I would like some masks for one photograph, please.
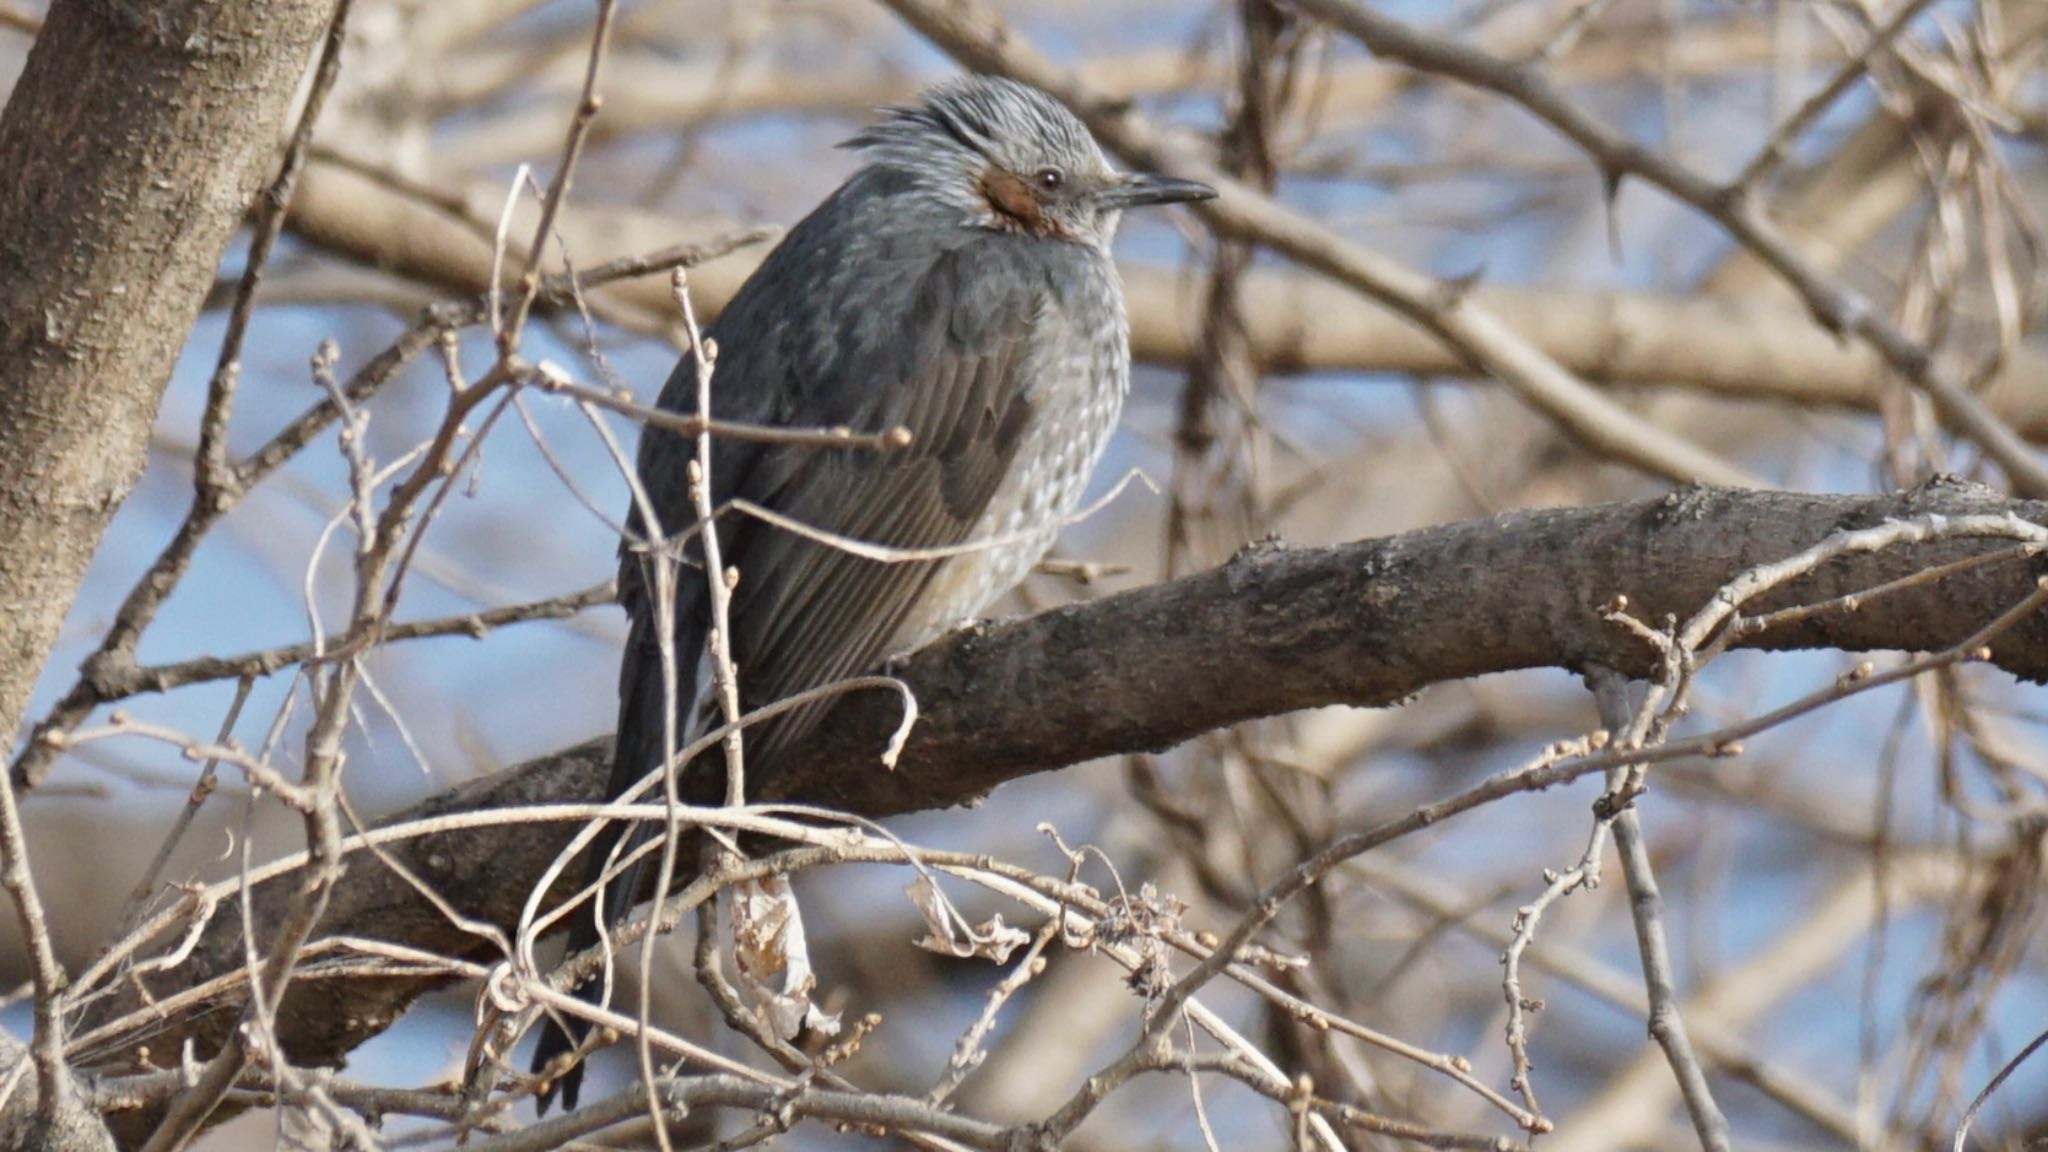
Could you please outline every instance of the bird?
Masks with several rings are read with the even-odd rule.
[[[909,431],[899,450],[717,438],[709,471],[709,501],[718,509],[742,500],[819,531],[806,533],[740,513],[715,520],[722,563],[731,571],[728,640],[742,708],[750,710],[872,669],[973,619],[1032,570],[1075,509],[1117,423],[1129,382],[1128,322],[1111,246],[1126,209],[1213,199],[1216,190],[1196,181],[1116,170],[1084,124],[1051,94],[1009,78],[971,74],[941,83],[890,109],[844,144],[859,153],[859,168],[782,238],[704,332],[717,348],[710,415],[718,420],[787,427]],[[665,684],[646,521],[636,500],[622,535],[618,587],[630,624],[619,677],[619,713],[608,794],[615,797],[664,766],[671,699],[679,748],[720,722],[707,648],[712,608],[700,550],[676,565],[671,613],[674,695]],[[637,477],[664,539],[685,536],[697,523],[689,476],[695,439],[649,423],[638,446]],[[587,901],[570,920],[569,955],[588,948],[629,913],[642,879],[634,865],[604,883],[605,864],[655,834],[609,824],[591,846],[587,887],[603,886],[603,914]],[[565,1108],[575,1108],[583,1069],[571,1059],[588,1026],[550,1018],[532,1061],[543,1113],[558,1090]],[[794,709],[745,732],[746,763],[763,766],[814,728],[830,704]],[[656,405],[684,416],[698,413],[698,358],[682,355]],[[719,803],[724,773],[715,753],[680,770],[679,789],[690,802]],[[823,534],[919,553],[900,563],[856,554]]]

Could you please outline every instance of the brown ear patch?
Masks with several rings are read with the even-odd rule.
[[[1042,231],[1046,224],[1042,214],[1040,201],[1034,189],[1026,180],[999,167],[991,167],[984,174],[980,186],[982,192],[999,217],[1029,231]]]

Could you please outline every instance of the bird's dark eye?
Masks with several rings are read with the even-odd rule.
[[[1041,191],[1048,192],[1058,191],[1063,186],[1064,176],[1060,170],[1048,167],[1038,170],[1034,176],[1034,182]]]

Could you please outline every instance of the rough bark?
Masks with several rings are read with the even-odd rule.
[[[1579,668],[1594,662],[1645,675],[1656,667],[1646,644],[1601,617],[1619,595],[1642,620],[1690,614],[1738,571],[1791,554],[1836,532],[1906,515],[2005,512],[2048,524],[2048,503],[2007,501],[1984,489],[1944,483],[1880,498],[1692,489],[1661,498],[1583,508],[1529,511],[1327,548],[1254,547],[1220,568],[1156,586],[956,633],[915,654],[898,671],[919,697],[923,717],[893,772],[875,758],[896,718],[894,698],[881,692],[839,708],[814,740],[772,765],[750,765],[765,799],[795,799],[875,816],[968,803],[1007,780],[1105,755],[1163,748],[1228,723],[1325,704],[1389,705],[1443,681],[1535,667]],[[2041,571],[2038,561],[2011,561],[1956,572],[1936,582],[1766,633],[1762,647],[1924,651],[1952,645],[2030,594]],[[410,841],[396,855],[467,915],[510,926],[538,874],[574,829],[550,824],[513,826]],[[403,978],[303,981],[287,999],[278,1030],[295,1062],[330,1065],[394,1020],[431,981]],[[441,953],[465,953],[477,945],[369,856],[356,856],[331,905],[324,932],[381,938]],[[598,798],[607,775],[609,738],[599,738],[457,788],[390,818],[394,822],[449,812]],[[2008,543],[1957,541],[1841,558],[1770,598],[1771,603],[1823,600]],[[215,977],[244,963],[238,918],[225,903],[186,964],[153,989],[159,995]],[[2020,677],[2048,678],[2048,612],[2015,626],[1994,647],[1993,662]],[[234,1014],[219,1012],[150,1037],[157,1052],[190,1035],[205,1053]],[[259,923],[289,901],[295,880],[285,875],[253,893]],[[120,1054],[98,1054],[103,1066],[122,1066]]]
[[[7,555],[0,567],[0,734],[10,738],[103,530],[142,469],[157,404],[219,262],[273,156],[278,132],[314,43],[329,18],[332,0],[159,0],[153,3],[63,0],[53,5],[0,120],[0,303],[0,528]]]

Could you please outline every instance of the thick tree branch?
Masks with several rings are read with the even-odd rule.
[[[2048,524],[2048,502],[2011,502],[1986,489],[1946,481],[1890,497],[1809,495],[1694,488],[1659,498],[1581,508],[1528,511],[1321,549],[1256,546],[1217,570],[1083,604],[958,632],[911,657],[897,673],[915,690],[923,715],[894,771],[876,759],[899,714],[893,693],[849,699],[814,742],[748,773],[763,799],[797,800],[877,816],[967,803],[1007,780],[1101,756],[1163,748],[1237,721],[1329,704],[1388,705],[1438,683],[1517,669],[1602,665],[1642,677],[1655,674],[1658,659],[1645,641],[1603,617],[1623,597],[1634,617],[1655,624],[1693,612],[1739,571],[1789,555],[1841,531],[1906,516],[2006,513]],[[1752,642],[1775,649],[1926,650],[1953,645],[2034,591],[2041,564],[2016,553],[2010,560],[1966,566],[1838,610],[1790,615]],[[561,823],[512,825],[409,841],[392,851],[464,914],[504,927],[516,922],[523,896],[574,829]],[[310,960],[278,1020],[279,1036],[296,1062],[335,1064],[437,982],[431,974],[331,980]],[[441,954],[473,952],[478,945],[374,859],[359,854],[334,895],[323,934],[371,937]],[[452,790],[392,819],[413,820],[442,813],[597,798],[607,771],[608,739],[598,739]],[[1834,599],[1965,557],[2011,548],[2010,541],[1956,541],[1841,558],[1751,610]],[[244,962],[237,919],[225,906],[184,965],[158,979],[157,998],[233,970]],[[1991,661],[2025,679],[2048,679],[2048,617],[2034,617],[2004,634]],[[162,1053],[189,1035],[204,1052],[231,1014],[179,1020],[148,1043]],[[253,901],[259,921],[284,907],[296,882],[288,875],[260,885]],[[101,1066],[127,1066],[132,1052],[90,1053]]]

